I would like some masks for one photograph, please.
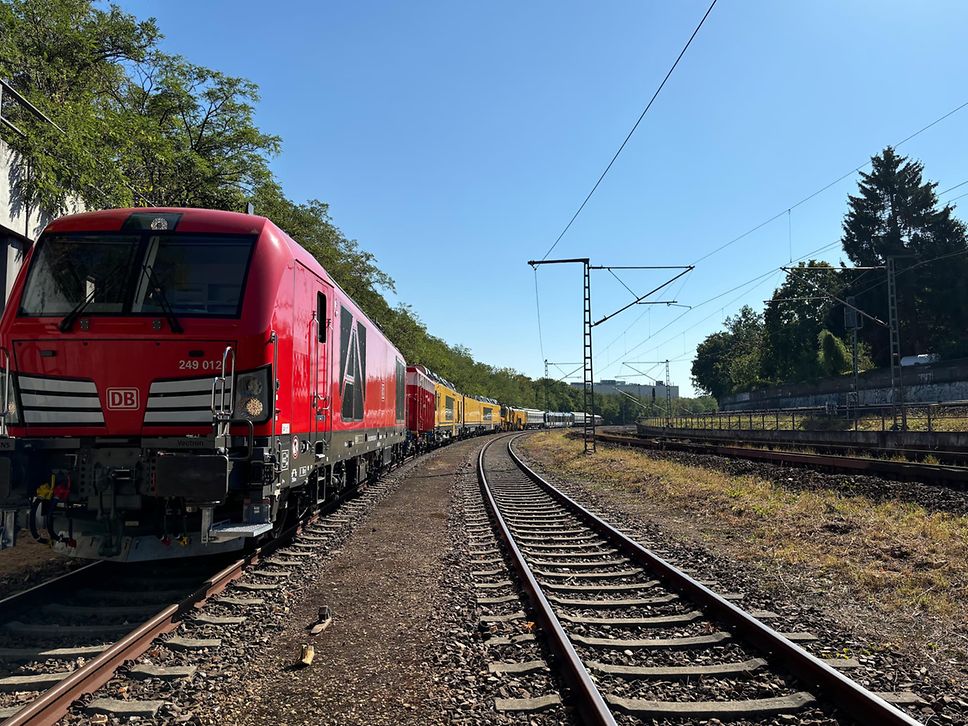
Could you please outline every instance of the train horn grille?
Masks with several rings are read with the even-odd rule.
[[[208,376],[203,378],[183,379],[153,382],[150,387],[144,422],[147,425],[190,424],[200,425],[213,423],[213,414],[211,406],[212,389],[214,376]],[[226,380],[226,396],[231,400],[231,381]]]
[[[104,419],[96,385],[94,381],[56,378],[45,378],[23,375],[19,375],[17,379],[25,424],[38,425],[104,425]]]

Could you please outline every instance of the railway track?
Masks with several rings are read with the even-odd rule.
[[[257,552],[234,562],[221,558],[214,560],[160,563],[145,567],[107,563],[95,563],[21,593],[15,594],[0,602],[3,617],[0,627],[0,714],[5,725],[55,723],[77,697],[93,691],[109,680],[118,666],[144,652],[155,638],[175,628],[193,609],[218,593],[259,556]]]
[[[748,445],[743,442],[725,443],[714,441],[705,441],[671,435],[666,437],[628,435],[605,432],[596,434],[596,439],[602,443],[648,449],[691,452],[762,461],[777,464],[812,467],[845,472],[876,474],[898,479],[935,482],[962,488],[968,486],[968,467],[949,464],[932,464],[915,461],[900,461],[869,456],[859,456],[847,454],[815,453],[794,450],[796,444],[791,442],[788,449]],[[900,455],[906,452],[877,451],[872,453]]]
[[[224,556],[136,564],[94,563],[0,601],[0,725],[8,726],[55,724],[81,695],[93,693],[112,678],[119,666],[144,654],[156,639],[189,622],[204,628],[241,622],[236,612],[226,615],[201,608],[210,602],[220,608],[234,608],[261,604],[258,588],[276,588],[288,565],[296,565],[343,527],[342,513],[356,511],[346,497],[327,504],[325,511],[309,517],[271,541],[236,559]],[[161,681],[190,677],[192,668],[136,666],[128,674],[134,678],[153,678]],[[165,646],[178,651],[217,646],[215,640],[175,636],[165,641]],[[262,581],[223,593],[236,580],[262,562],[275,568],[254,573]],[[105,703],[105,712],[124,714],[124,703]],[[131,714],[144,716],[138,702],[130,702]],[[328,513],[338,518],[331,526]]]
[[[513,452],[513,436],[494,440],[482,448],[477,466],[483,497],[491,511],[495,527],[531,607],[531,614],[555,657],[554,664],[569,687],[572,704],[587,724],[612,724],[640,719],[735,720],[761,722],[778,716],[817,723],[854,722],[883,725],[920,723],[884,699],[897,699],[897,694],[873,694],[839,672],[833,663],[816,658],[794,642],[803,634],[780,634],[761,622],[770,613],[751,613],[633,541],[535,474]]]

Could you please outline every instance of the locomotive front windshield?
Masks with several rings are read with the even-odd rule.
[[[176,316],[207,316],[234,317],[240,315],[242,294],[254,240],[250,237],[238,237],[177,234],[173,235],[73,235],[48,237],[42,240],[34,256],[20,305],[20,315],[34,317],[66,316],[83,306],[84,314],[151,315],[164,313],[167,309]]]

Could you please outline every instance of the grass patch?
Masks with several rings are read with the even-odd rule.
[[[570,439],[561,431],[539,432],[518,445],[543,467],[600,492],[623,495],[623,504],[631,504],[647,515],[651,511],[692,515],[704,538],[727,547],[729,556],[749,561],[762,561],[807,574],[819,581],[830,581],[834,591],[850,591],[854,597],[885,613],[930,614],[968,623],[968,517],[930,511],[910,502],[877,502],[863,496],[849,496],[826,490],[800,491],[757,476],[740,476],[652,457],[633,449],[601,446],[595,456],[584,456],[581,441]]]

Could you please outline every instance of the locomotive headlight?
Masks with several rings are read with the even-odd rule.
[[[264,410],[264,405],[258,398],[250,397],[242,400],[241,412],[244,417],[256,419],[259,418]]]
[[[236,375],[237,390],[235,396],[235,416],[256,421],[263,420],[270,405],[268,398],[268,367],[254,371],[242,373]]]

